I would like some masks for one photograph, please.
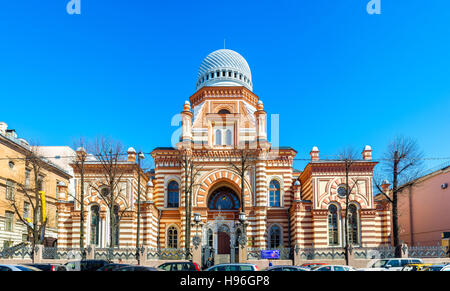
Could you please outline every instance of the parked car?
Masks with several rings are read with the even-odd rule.
[[[442,264],[438,265],[432,265],[427,267],[422,271],[441,271],[448,265]]]
[[[101,267],[102,267],[111,263],[104,260],[81,260],[79,261],[72,261],[65,264],[67,271],[95,271]]]
[[[450,264],[448,264],[443,268],[442,267],[441,271],[450,271]]]
[[[103,266],[96,270],[97,271],[119,271],[117,270],[123,267],[130,266],[127,264],[112,263],[104,266]]]
[[[306,264],[302,264],[301,267],[305,267],[311,269],[325,265],[329,265],[325,263],[304,263]]]
[[[213,266],[205,270],[206,271],[258,271],[258,267],[254,264],[244,263],[232,263],[230,264],[221,264]]]
[[[34,267],[22,265],[0,265],[0,271],[42,271]]]
[[[433,265],[431,264],[408,264],[404,266],[401,271],[422,271],[427,267]]]
[[[136,266],[130,265],[128,266],[122,267],[117,270],[118,271],[139,271],[137,272],[144,271],[163,271],[163,270],[156,268],[152,267],[140,266]]]
[[[340,265],[323,265],[325,266],[320,266],[312,270],[315,271],[355,271],[357,270],[350,266]]]
[[[411,258],[392,258],[388,259],[379,259],[372,263],[370,267],[366,268],[358,269],[361,271],[401,271],[403,267],[409,264],[423,264],[423,261],[421,259]]]
[[[172,262],[164,263],[157,267],[159,268],[166,271],[201,271],[201,270],[198,264],[194,262],[190,261],[185,261],[187,262]]]
[[[310,271],[310,269],[305,267],[297,266],[293,266],[289,265],[285,266],[280,265],[278,266],[273,266],[266,269],[265,271]]]
[[[29,266],[34,267],[42,271],[67,271],[65,265],[57,264],[25,264],[25,266]]]

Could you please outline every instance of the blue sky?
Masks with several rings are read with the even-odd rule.
[[[82,0],[81,15],[70,15],[65,11],[68,0],[48,1],[2,1],[0,8],[0,121],[4,121],[22,137],[39,141],[43,145],[73,145],[73,141],[81,136],[88,138],[104,135],[121,141],[124,145],[148,152],[158,146],[170,146],[171,135],[177,129],[171,125],[171,117],[182,110],[183,103],[195,92],[197,71],[203,58],[212,51],[222,48],[226,38],[227,47],[241,53],[249,63],[253,76],[254,92],[264,101],[266,112],[280,115],[280,145],[293,146],[298,152],[297,158],[308,158],[310,149],[316,145],[323,155],[333,155],[344,147],[351,146],[360,149],[367,144],[372,146],[375,159],[383,154],[390,139],[399,134],[416,138],[426,157],[450,157],[450,12],[447,1],[381,0],[382,15],[369,15],[366,11],[367,0],[214,1]],[[427,161],[426,167],[433,167],[446,161]],[[302,169],[305,163],[299,162],[296,167]]]

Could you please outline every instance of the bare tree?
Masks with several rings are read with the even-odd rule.
[[[395,257],[401,257],[401,245],[399,239],[398,210],[398,193],[402,191],[405,188],[415,184],[415,179],[418,177],[421,170],[423,154],[420,150],[416,141],[410,138],[399,136],[389,143],[388,148],[382,160],[382,170],[386,177],[390,177],[392,182],[392,191],[384,191],[381,186],[381,181],[375,181],[375,184],[380,193],[392,204],[392,223],[393,243],[395,247]]]
[[[83,258],[84,259],[86,258],[85,245],[84,241],[85,239],[84,231],[85,219],[84,213],[85,213],[84,207],[85,193],[85,166],[87,159],[87,154],[86,147],[87,149],[87,144],[81,137],[78,142],[75,143],[76,152],[76,156],[72,163],[74,167],[79,172],[80,178],[80,196],[78,197],[75,192],[73,195],[69,194],[73,197],[76,202],[80,204],[80,239],[79,243]]]
[[[97,158],[97,162],[100,166],[100,171],[103,177],[103,184],[99,185],[92,183],[90,185],[99,195],[108,208],[109,212],[109,223],[110,231],[109,246],[113,247],[115,244],[116,231],[123,216],[129,208],[126,197],[121,186],[122,178],[125,171],[121,166],[126,160],[123,159],[122,146],[119,142],[116,142],[102,138],[97,140],[94,146],[95,157]],[[125,203],[123,209],[119,209],[118,203],[121,198]]]
[[[240,177],[241,181],[240,206],[240,212],[243,213],[245,212],[245,187],[246,175],[251,168],[255,159],[255,151],[245,148],[244,148],[234,150],[235,155],[238,157],[238,161],[234,162],[235,161],[230,161],[230,169],[234,172]]]
[[[350,177],[354,167],[354,164],[359,160],[357,151],[350,147],[349,147],[342,150],[338,155],[338,160],[342,162],[344,166],[345,176],[345,186],[344,184],[345,192],[345,213],[344,222],[345,236],[344,240],[345,260],[347,266],[349,263],[349,238],[348,217],[349,201],[349,197],[358,183],[358,177]]]
[[[44,206],[45,193],[41,192],[43,189],[43,170],[46,163],[38,151],[38,147],[34,146],[25,154],[24,163],[25,161],[25,171],[30,168],[30,171],[24,175],[25,179],[23,183],[17,183],[19,188],[24,195],[23,205],[27,200],[31,207],[32,213],[32,217],[24,217],[21,212],[17,195],[13,195],[11,202],[11,205],[14,209],[15,213],[19,218],[20,221],[26,226],[27,230],[31,235],[32,257],[34,263],[34,256],[35,246],[42,243],[45,236],[45,230],[47,222],[47,217],[43,212],[45,205]],[[30,182],[31,178],[33,179],[33,183]]]
[[[185,218],[186,222],[185,227],[185,239],[186,259],[189,259],[190,253],[191,227],[192,207],[192,199],[194,187],[199,186],[196,182],[197,178],[200,174],[202,167],[198,166],[195,162],[191,151],[185,151],[179,153],[178,160],[180,165],[184,172],[184,187],[183,185],[185,200]]]

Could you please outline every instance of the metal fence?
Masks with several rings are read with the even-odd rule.
[[[439,244],[438,245],[432,246],[420,246],[420,245],[408,247],[408,255],[409,257],[418,258],[440,258],[449,257],[450,255],[449,251],[449,247],[443,246]]]
[[[339,247],[321,248],[302,248],[296,247],[294,250],[295,254],[299,256],[301,259],[308,260],[309,260],[319,259],[324,260],[345,259],[345,251],[344,249]]]
[[[350,246],[349,249],[349,254],[353,256],[353,258],[358,259],[378,259],[391,258],[395,257],[395,247],[388,245],[384,246],[380,246],[375,248],[360,247],[356,247]]]
[[[153,248],[147,248],[147,259],[150,260],[182,260],[186,259],[186,256],[191,259],[192,257],[192,251],[188,251],[185,249],[171,249],[167,248],[163,249]]]
[[[137,250],[136,248],[96,248],[94,254],[94,258],[97,259],[101,259],[109,261],[118,260],[132,260],[136,258],[136,254]]]
[[[69,260],[82,259],[83,257],[83,250],[79,248],[68,248],[48,247],[44,247],[42,251],[42,258],[45,259],[60,259]]]
[[[22,245],[14,246],[15,247],[4,248],[0,250],[0,259],[32,259],[33,255],[33,251],[31,246],[23,244]]]

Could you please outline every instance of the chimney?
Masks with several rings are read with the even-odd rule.
[[[368,145],[366,145],[362,153],[363,160],[372,160],[372,150],[370,146]]]
[[[311,159],[311,161],[318,161],[319,159],[319,151],[318,147],[314,146],[311,151],[310,153]]]
[[[127,161],[130,162],[136,162],[136,152],[134,148],[130,147],[127,151],[128,157]]]
[[[389,184],[388,180],[384,180],[381,185],[381,187],[384,193],[387,194],[388,194],[389,190],[389,188],[390,184]]]
[[[0,122],[0,134],[1,134],[5,135],[6,133],[6,129],[7,131],[8,125],[4,122]]]

